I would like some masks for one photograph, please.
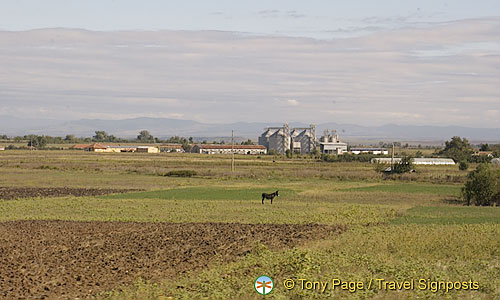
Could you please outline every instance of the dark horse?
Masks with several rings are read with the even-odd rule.
[[[274,197],[278,197],[279,195],[277,190],[276,192],[268,194],[269,193],[262,193],[262,204],[264,204],[264,199],[269,199],[271,200],[271,204],[272,204]]]

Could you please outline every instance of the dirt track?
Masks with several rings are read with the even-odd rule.
[[[133,191],[138,191],[136,188],[135,190],[129,189],[103,189],[81,188],[74,188],[62,187],[50,188],[28,187],[0,187],[0,199],[8,200],[20,198],[43,197],[56,197],[72,195],[75,196],[91,196],[104,195],[114,193],[121,193]]]
[[[292,247],[307,240],[323,238],[333,232],[342,232],[342,228],[318,225],[290,225],[195,223],[180,224],[158,223],[84,222],[58,221],[13,221],[0,223],[0,299],[68,299],[83,298],[133,282],[139,277],[149,280],[159,280],[171,278],[184,272],[200,268],[214,261],[217,255],[225,261],[230,261],[247,253],[258,240],[272,249]]]

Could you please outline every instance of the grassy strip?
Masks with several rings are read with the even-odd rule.
[[[391,206],[352,204],[343,203],[295,201],[281,197],[271,205],[267,202],[262,206],[260,199],[248,200],[181,200],[148,198],[114,199],[87,197],[60,197],[62,198],[26,199],[0,201],[0,221],[31,219],[47,219],[93,221],[128,221],[151,222],[224,222],[249,223],[307,223],[330,224],[368,224],[386,222],[393,218],[400,212]]]
[[[461,185],[441,185],[419,184],[408,184],[400,183],[398,184],[380,184],[368,186],[353,188],[348,189],[348,191],[379,192],[402,193],[411,193],[432,194],[452,196],[456,196],[460,195]]]
[[[101,198],[112,199],[153,199],[176,200],[231,200],[235,201],[246,200],[251,201],[249,200],[259,201],[263,192],[275,192],[278,188],[274,187],[253,188],[232,188],[210,187],[187,187],[189,188],[184,188],[143,192],[110,195],[104,196]],[[289,189],[280,189],[280,197],[287,197],[295,193],[295,192]],[[277,197],[277,201],[281,198]]]
[[[407,210],[404,216],[391,220],[392,223],[397,224],[478,224],[489,223],[500,224],[500,207],[477,207],[455,206],[419,206]]]

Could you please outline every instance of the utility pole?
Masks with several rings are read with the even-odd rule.
[[[395,146],[393,141],[392,145],[392,149],[391,164],[391,173],[395,172],[394,171],[394,148]]]
[[[232,158],[231,167],[231,171],[234,172],[234,130],[232,130]]]

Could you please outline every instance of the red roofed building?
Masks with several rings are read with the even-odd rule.
[[[84,149],[88,151],[99,152],[106,152],[106,151],[108,147],[103,145],[99,143],[96,143],[89,145]]]
[[[70,149],[83,150],[87,149],[92,145],[90,144],[76,144],[68,148]]]

